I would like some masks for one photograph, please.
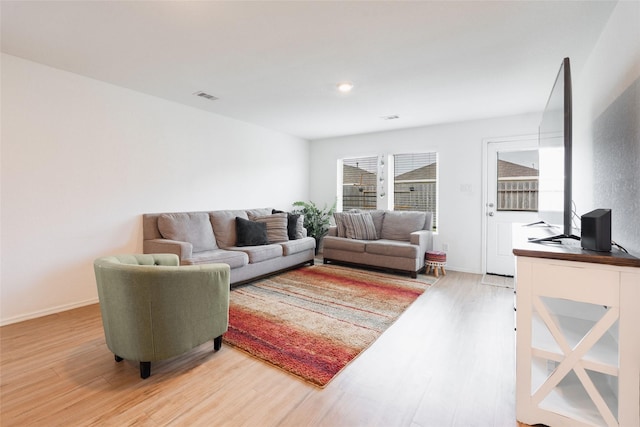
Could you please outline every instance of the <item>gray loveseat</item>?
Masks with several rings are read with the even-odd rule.
[[[157,213],[143,215],[143,250],[144,254],[163,253],[172,253],[178,255],[181,265],[224,263],[230,266],[230,283],[235,284],[305,264],[314,265],[315,239],[307,236],[302,224],[302,217],[285,213],[276,213],[270,208],[243,210],[222,210],[203,212]]]
[[[323,238],[323,263],[344,263],[395,270],[409,273],[415,279],[418,272],[424,268],[424,258],[426,251],[431,250],[433,245],[432,228],[432,212],[374,210],[370,211],[339,213],[333,214],[337,225],[330,227],[328,235]]]

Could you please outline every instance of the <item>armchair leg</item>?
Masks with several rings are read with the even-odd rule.
[[[142,379],[146,379],[150,376],[151,366],[151,362],[140,362],[140,376]]]
[[[215,338],[214,339],[214,351],[219,351],[222,345],[222,335]]]
[[[114,358],[116,362],[120,362],[124,360],[123,358],[119,356],[114,354]]]

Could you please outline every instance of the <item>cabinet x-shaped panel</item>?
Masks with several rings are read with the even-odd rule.
[[[619,308],[610,306],[605,313],[585,335],[572,350],[561,329],[554,320],[540,297],[533,295],[533,306],[557,343],[564,356],[560,363],[552,373],[534,393],[532,399],[534,404],[538,405],[560,382],[572,369],[579,379],[587,393],[609,427],[618,426],[618,422],[583,366],[582,358],[589,351],[617,320],[619,316]]]

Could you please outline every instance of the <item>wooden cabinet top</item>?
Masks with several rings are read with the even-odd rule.
[[[575,240],[566,239],[561,243],[543,242],[545,243],[533,243],[529,242],[529,238],[540,238],[550,235],[548,227],[542,226],[527,226],[515,224],[513,228],[513,253],[517,256],[552,259],[568,261],[584,262],[619,266],[636,267],[640,267],[640,258],[637,258],[614,247],[610,252],[600,252],[582,249],[579,241]]]

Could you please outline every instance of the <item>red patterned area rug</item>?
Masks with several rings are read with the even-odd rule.
[[[429,287],[428,283],[392,275],[338,266],[317,265],[298,269],[232,289],[230,299],[229,330],[224,336],[225,342],[300,377],[322,388],[351,361],[374,342],[400,315],[405,309]]]

